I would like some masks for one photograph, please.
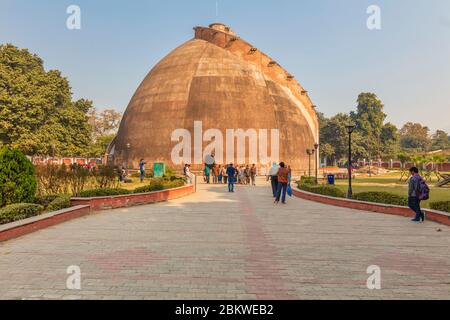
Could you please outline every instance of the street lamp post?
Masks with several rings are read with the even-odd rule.
[[[308,167],[309,177],[311,177],[311,155],[313,155],[314,151],[313,149],[307,149],[306,152],[308,154],[309,158],[309,165]]]
[[[350,124],[346,126],[349,137],[349,144],[348,163],[348,177],[349,181],[348,188],[348,193],[347,195],[350,200],[353,196],[352,185],[352,149],[351,151],[352,143],[351,136],[355,128],[355,125],[351,124]]]
[[[131,146],[130,142],[129,144],[128,142],[126,145],[127,150],[127,154],[126,169],[127,175],[129,171],[129,154]]]
[[[318,184],[318,158],[319,156],[318,151],[319,145],[317,142],[314,146],[315,152],[315,183]]]

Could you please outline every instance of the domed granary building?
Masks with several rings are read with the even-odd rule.
[[[114,164],[137,168],[140,158],[149,162],[163,162],[171,167],[180,168],[188,162],[195,169],[201,168],[207,156],[212,154],[218,164],[230,163],[239,164],[256,164],[261,167],[266,167],[273,161],[283,161],[291,165],[292,169],[303,171],[308,169],[308,156],[305,149],[313,149],[319,138],[319,128],[315,108],[306,91],[292,76],[275,61],[252,45],[237,36],[233,30],[223,24],[216,23],[206,27],[195,27],[195,37],[174,50],[159,62],[147,75],[133,96],[123,117],[118,134],[108,150],[110,158]]]

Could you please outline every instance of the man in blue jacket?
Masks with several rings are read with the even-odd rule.
[[[233,166],[232,162],[228,167],[227,169],[228,181],[228,186],[229,192],[234,192],[234,184],[235,180],[236,170]]]

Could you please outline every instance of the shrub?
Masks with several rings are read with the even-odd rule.
[[[54,200],[50,202],[46,208],[46,211],[50,212],[55,211],[61,210],[67,208],[69,208],[71,205],[71,197],[67,195],[59,195],[61,196],[57,196]]]
[[[12,204],[0,209],[0,224],[4,224],[24,219],[31,217],[36,216],[43,212],[44,208],[43,206],[36,204],[21,203],[17,204]]]
[[[432,202],[430,205],[431,209],[437,210],[439,211],[450,212],[450,201],[442,201],[438,202]]]
[[[151,169],[146,169],[146,173],[145,178],[153,178],[153,170]],[[131,177],[136,178],[140,178],[140,173],[139,171],[137,172],[133,172],[135,173],[131,174]]]
[[[37,184],[34,167],[32,164],[20,151],[11,149],[5,147],[0,150],[0,207],[11,204],[23,202],[31,202],[36,194]]]
[[[51,202],[55,200],[58,196],[59,195],[47,195],[45,196],[36,196],[34,199],[33,203],[41,205],[45,208],[47,208]]]
[[[163,177],[169,178],[175,176],[176,174],[175,169],[174,169],[170,167],[166,167],[166,169],[165,173]]]
[[[151,192],[164,190],[166,188],[161,184],[151,184],[142,187],[136,188],[134,191],[134,193],[146,193]]]
[[[100,166],[97,171],[96,169],[93,174],[98,188],[114,188],[118,187],[119,183],[119,175],[118,170],[116,167],[110,166]]]
[[[388,204],[403,206],[407,206],[408,205],[408,201],[406,197],[404,197],[394,194],[386,192],[365,192],[361,193],[358,193],[353,196],[353,199],[361,201]]]
[[[72,164],[68,173],[67,172],[67,177],[71,192],[76,196],[81,194],[80,193],[85,189],[87,182],[88,182],[91,175],[90,170],[78,164]]]
[[[38,195],[46,195],[67,194],[69,190],[69,185],[67,177],[68,173],[68,167],[64,164],[60,165],[50,164],[44,165],[36,165],[36,174],[38,185]]]
[[[317,185],[305,184],[299,183],[298,187],[302,190],[313,193],[329,196],[334,197],[345,198],[346,196],[344,192],[338,188],[334,186],[326,185]]]
[[[160,178],[152,178],[149,185],[148,185],[134,189],[134,193],[145,193],[164,190],[167,189],[177,188],[181,187],[185,185],[185,179],[181,177],[171,176],[172,177]]]
[[[113,196],[122,195],[126,195],[131,193],[132,192],[130,190],[122,189],[117,188],[119,189],[98,189],[86,190],[79,193],[79,197],[85,198],[98,197]]]
[[[300,182],[303,184],[316,184],[316,182],[315,177],[303,176],[302,175]]]
[[[169,182],[166,182],[164,185],[165,188],[168,189],[183,187],[185,184],[185,183],[184,179],[176,179]]]

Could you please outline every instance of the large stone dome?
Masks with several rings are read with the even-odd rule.
[[[150,162],[164,162],[168,165],[180,168],[185,162],[200,167],[205,155],[213,152],[218,163],[230,162],[251,164],[255,162],[262,167],[272,160],[285,161],[297,170],[306,170],[308,166],[308,157],[305,150],[313,147],[318,140],[318,120],[312,103],[303,87],[285,70],[276,62],[253,46],[240,38],[228,27],[218,22],[207,27],[196,27],[194,38],[174,50],[159,62],[149,73],[140,85],[131,100],[125,113],[117,136],[110,149],[115,164],[136,167],[141,157]],[[247,139],[246,152],[239,157],[237,145],[233,150],[230,144],[232,140],[226,131],[240,129],[251,137],[258,139],[257,148]],[[214,132],[223,134],[223,150],[212,151],[210,143],[222,139],[221,135],[217,136]],[[176,134],[184,132],[190,134],[187,141]],[[185,147],[181,152],[177,146],[182,139]],[[174,160],[174,154],[181,154],[183,158]],[[279,150],[275,147],[279,137]],[[267,136],[267,142],[260,140]]]

